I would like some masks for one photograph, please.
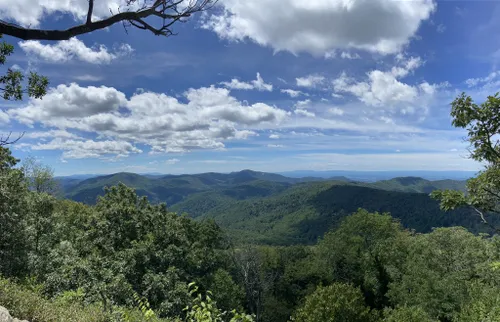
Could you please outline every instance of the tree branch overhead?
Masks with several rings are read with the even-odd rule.
[[[56,41],[67,40],[73,37],[109,27],[120,22],[127,23],[131,26],[144,30],[148,30],[156,35],[169,36],[174,34],[171,28],[174,23],[190,16],[195,13],[210,9],[218,0],[161,0],[151,1],[145,0],[138,10],[136,5],[139,0],[131,0],[127,1],[126,11],[120,12],[112,15],[106,18],[95,21],[92,20],[95,0],[89,0],[88,10],[85,23],[73,26],[67,29],[61,30],[38,29],[20,26],[11,22],[0,20],[0,34],[4,34],[24,40],[45,40]],[[160,18],[160,23],[153,23],[152,18]],[[149,17],[151,21],[145,22]]]

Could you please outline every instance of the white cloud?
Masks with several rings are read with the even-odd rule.
[[[478,85],[490,83],[498,77],[500,77],[500,71],[493,71],[495,72],[491,72],[488,76],[480,78],[471,78],[466,80],[465,82],[470,88],[475,87]]]
[[[336,50],[329,50],[331,51],[327,51],[324,55],[324,58],[327,59],[332,59],[336,58],[337,54]]]
[[[331,107],[333,108],[329,108],[328,111],[329,113],[334,115],[341,116],[344,114],[344,111],[341,109],[337,107]]]
[[[291,97],[293,98],[297,97],[302,94],[303,95],[304,93],[300,91],[291,89],[281,89],[280,91],[287,94]]]
[[[103,77],[99,76],[92,75],[86,74],[82,75],[78,75],[73,77],[75,80],[91,82],[95,82],[99,81],[103,79]]]
[[[270,91],[274,90],[272,84],[268,84],[264,82],[263,78],[261,77],[260,73],[257,73],[256,78],[257,79],[250,82],[244,82],[240,81],[237,79],[232,79],[231,82],[221,82],[221,84],[231,89],[247,90],[256,89],[254,90],[265,91]]]
[[[68,40],[59,41],[55,44],[51,44],[43,45],[40,41],[30,40],[19,42],[19,45],[22,49],[26,53],[50,62],[59,63],[63,63],[74,59],[84,62],[94,64],[108,64],[113,60],[126,55],[129,55],[133,50],[131,46],[127,44],[121,44],[111,52],[103,45],[97,45],[92,48],[87,47],[84,43],[75,37]]]
[[[345,52],[345,51],[341,53],[341,58],[343,59],[347,59],[351,60],[360,59],[361,57],[356,53],[352,54],[349,52]]]
[[[268,138],[273,139],[278,139],[281,137],[277,134],[272,134],[268,136],[270,137]]]
[[[91,86],[87,87],[81,87],[75,83],[68,85],[60,85],[55,88],[50,89],[43,99],[32,99],[26,107],[18,109],[12,109],[7,112],[22,123],[30,125],[37,121],[46,123],[52,126],[64,126],[69,124],[60,124],[61,118],[66,118],[70,119],[94,116],[103,113],[109,113],[117,110],[119,106],[126,103],[126,98],[124,94],[111,87],[102,86],[98,87]]]
[[[65,139],[74,138],[78,138],[78,136],[65,130],[50,130],[46,131],[40,131],[30,132],[26,133],[23,137],[29,139],[35,139],[54,138],[67,138]]]
[[[415,35],[422,21],[427,20],[436,7],[436,3],[432,0],[397,1],[387,0],[374,0],[370,1],[354,0],[350,1],[334,0],[301,1],[295,0],[256,0],[252,1],[234,0],[227,0],[221,3],[223,7],[222,13],[206,15],[202,26],[218,34],[220,38],[238,41],[249,39],[263,46],[270,46],[276,51],[289,51],[293,53],[307,52],[317,56],[322,56],[333,49],[344,49],[355,48],[383,54],[396,53]]]
[[[180,160],[176,158],[171,158],[173,159],[169,159],[165,160],[165,163],[169,165],[173,165],[179,162],[180,162]]]
[[[8,115],[20,122],[32,126],[37,124],[62,130],[77,130],[93,134],[107,141],[94,141],[101,146],[99,142],[125,142],[149,146],[151,153],[182,152],[200,148],[211,149],[223,149],[225,140],[243,140],[258,134],[252,128],[276,126],[288,117],[289,113],[283,110],[263,103],[243,104],[230,95],[229,90],[224,88],[208,87],[196,89],[190,89],[183,94],[188,102],[182,103],[177,98],[162,94],[147,92],[137,93],[128,98],[121,92],[111,87],[82,87],[73,83],[52,88],[43,99],[31,99],[24,107],[8,109]],[[84,145],[74,140],[69,142],[73,148],[63,149],[65,158],[86,157],[95,157],[103,153],[96,151],[90,140]],[[38,149],[60,146],[65,142],[53,140],[54,144],[37,146]],[[116,149],[111,149],[109,154],[118,153],[124,156],[129,154],[120,152]],[[120,145],[123,149],[127,148],[130,153],[137,153],[131,147]],[[87,147],[92,151],[88,153],[81,152]],[[102,148],[113,148],[108,144]]]
[[[437,32],[440,33],[444,33],[446,30],[446,26],[443,24],[439,24],[436,29]]]
[[[314,88],[321,84],[325,79],[325,77],[320,75],[307,75],[309,76],[296,78],[296,85],[300,87],[313,88]]]
[[[285,146],[278,144],[268,144],[267,147],[270,148],[282,148]]]
[[[422,65],[421,59],[417,57],[413,57],[406,59],[398,57],[399,65],[392,67],[389,71],[371,70],[366,74],[367,79],[360,81],[348,76],[344,71],[338,78],[333,80],[333,88],[335,92],[340,92],[352,94],[364,103],[370,106],[375,106],[389,108],[392,106],[401,107],[411,110],[410,106],[421,104],[424,109],[426,107],[421,95],[432,95],[440,85],[432,85],[424,82],[416,86],[402,82],[400,79],[406,76]],[[417,98],[421,99],[418,102]]]
[[[8,124],[10,122],[10,118],[8,114],[1,110],[0,111],[0,124]]]
[[[294,112],[295,114],[300,115],[307,117],[315,117],[315,113],[308,111],[304,109],[295,109]]]
[[[31,146],[31,150],[63,150],[62,159],[69,159],[96,158],[111,155],[118,157],[125,157],[132,153],[142,153],[142,151],[134,146],[129,142],[113,140],[100,141],[86,140],[77,140],[56,138],[45,145],[40,143]]]
[[[12,20],[24,26],[38,27],[43,19],[50,15],[58,13],[68,14],[76,20],[82,21],[86,18],[88,7],[88,1],[86,0],[19,0],[15,1],[7,0],[0,0],[0,18],[4,20]],[[105,17],[110,15],[110,12],[119,12],[120,9],[124,10],[125,0],[107,0],[105,1],[95,1],[94,8],[94,20]]]

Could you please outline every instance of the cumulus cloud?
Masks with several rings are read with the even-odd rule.
[[[109,51],[107,47],[103,45],[97,45],[92,48],[88,47],[81,41],[75,37],[68,40],[60,41],[54,44],[43,45],[40,41],[32,40],[23,41],[19,42],[19,45],[26,54],[31,55],[50,62],[59,63],[63,63],[74,59],[88,63],[95,64],[107,64],[116,58],[128,55],[133,51],[132,47],[127,44],[122,44],[116,47],[113,51]]]
[[[63,150],[62,159],[69,159],[96,158],[111,155],[118,157],[125,157],[132,153],[142,153],[142,151],[134,146],[129,142],[113,140],[100,141],[86,140],[76,140],[56,138],[55,139],[45,144],[39,143],[31,146],[31,150]]]
[[[289,51],[293,53],[307,52],[317,56],[322,56],[333,49],[344,49],[355,48],[383,54],[397,53],[415,35],[421,23],[429,18],[436,8],[436,3],[432,0],[397,1],[387,0],[375,0],[371,1],[355,0],[351,1],[333,0],[302,1],[292,0],[256,0],[252,1],[234,0],[227,0],[221,3],[222,8],[221,12],[205,16],[202,26],[215,32],[220,38],[235,41],[251,40],[259,45],[272,47],[276,51]]]
[[[290,97],[294,98],[299,96],[300,95],[304,95],[304,93],[300,91],[291,89],[281,89],[280,92],[288,94]]]
[[[268,138],[273,139],[278,139],[281,137],[277,134],[272,134],[268,136],[270,137]]]
[[[237,79],[232,79],[231,82],[221,82],[221,84],[231,89],[247,90],[251,90],[253,89],[261,91],[270,91],[274,90],[272,84],[268,84],[264,82],[263,78],[261,77],[260,73],[257,73],[256,78],[257,79],[250,82],[244,82],[240,81]]]
[[[37,139],[56,138],[64,138],[69,139],[69,138],[73,139],[78,138],[78,136],[65,130],[50,130],[46,131],[37,131],[25,133],[24,138],[27,139]]]
[[[404,106],[407,112],[413,112],[413,105],[420,99],[418,103],[423,105],[422,95],[433,95],[438,85],[432,85],[426,82],[416,85],[411,85],[406,83],[401,80],[423,64],[420,58],[416,57],[412,57],[408,59],[399,58],[399,64],[386,71],[376,70],[372,70],[367,73],[365,80],[359,81],[352,77],[350,77],[344,72],[332,82],[334,91],[351,94],[367,105],[387,108]]]
[[[64,152],[64,158],[91,157],[102,155],[104,150],[109,148],[109,154],[125,156],[131,153],[139,153],[133,144],[142,144],[150,147],[150,153],[181,152],[202,148],[211,149],[223,149],[225,140],[244,139],[258,134],[250,128],[268,125],[275,126],[288,117],[289,113],[279,108],[258,102],[254,104],[243,104],[231,96],[228,89],[213,86],[188,90],[183,94],[187,102],[181,102],[176,98],[161,93],[145,92],[137,93],[128,98],[121,92],[111,87],[82,87],[74,83],[69,85],[61,85],[51,89],[43,99],[32,99],[23,107],[8,110],[8,116],[20,122],[32,126],[37,124],[58,129],[50,134],[56,138],[50,143],[34,146],[35,149],[56,149],[60,147]],[[84,141],[75,139],[64,130],[76,130],[93,134],[107,141]],[[130,145],[119,144],[115,146],[109,142],[129,142]],[[41,134],[32,134],[32,138],[41,138]],[[67,148],[62,148],[65,142],[69,142]],[[87,148],[92,152],[82,153]]]
[[[308,76],[296,78],[296,85],[300,87],[313,88],[314,88],[320,85],[325,79],[325,77],[320,75],[308,75]]]
[[[47,94],[43,99],[33,99],[23,108],[9,110],[9,114],[22,123],[32,125],[36,122],[41,122],[53,126],[61,126],[70,125],[70,122],[59,123],[66,118],[69,120],[75,120],[78,118],[88,117],[116,111],[120,105],[126,104],[126,98],[124,94],[113,88],[104,86],[98,87],[91,86],[87,87],[81,87],[74,82],[69,85],[59,85],[55,88],[50,89]]]

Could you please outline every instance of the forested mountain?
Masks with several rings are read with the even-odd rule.
[[[368,184],[365,186],[376,188],[393,191],[411,192],[424,193],[430,193],[436,190],[442,190],[447,189],[461,191],[465,191],[466,187],[466,181],[445,179],[447,180],[438,180],[432,181],[428,180],[418,177],[399,177],[388,180],[383,180]]]
[[[402,177],[370,183],[355,182],[345,177],[333,177],[328,179],[316,177],[290,178],[277,174],[246,170],[227,174],[219,173],[209,173],[178,175],[141,175],[133,173],[120,173],[83,179],[68,177],[57,178],[64,197],[89,204],[93,204],[97,201],[97,197],[104,195],[104,187],[122,183],[135,189],[139,195],[148,197],[151,202],[165,202],[170,206],[180,202],[188,202],[186,207],[191,208],[190,201],[196,202],[201,198],[216,199],[228,197],[238,200],[256,197],[264,197],[281,191],[297,183],[327,181],[341,182],[394,191],[429,193],[438,189],[452,189],[461,191],[465,189],[465,181],[447,180],[431,181],[416,177]],[[200,215],[197,211],[194,216]]]
[[[395,217],[399,218],[404,226],[420,232],[428,232],[434,227],[459,225],[467,227],[473,231],[485,231],[485,227],[477,223],[467,210],[458,211],[452,216],[446,215],[440,210],[437,202],[429,198],[428,193],[438,189],[465,190],[465,182],[452,180],[431,181],[416,177],[402,177],[370,183],[341,180],[327,180],[316,178],[290,178],[275,174],[246,170],[229,174],[213,173],[205,173],[192,175],[169,175],[158,177],[151,177],[130,173],[120,173],[87,179],[68,187],[65,195],[73,200],[93,204],[99,195],[104,194],[104,187],[115,185],[120,182],[135,189],[138,195],[145,196],[153,203],[166,202],[170,210],[187,214],[192,217],[202,219],[211,218],[224,227],[236,242],[252,242],[268,244],[304,244],[313,243],[330,228],[335,226],[343,217],[362,207],[370,211],[389,212]]]
[[[276,174],[246,170],[227,174],[219,173],[204,173],[188,175],[176,175],[150,176],[124,172],[81,180],[70,178],[58,178],[64,196],[73,200],[90,204],[94,204],[99,196],[104,195],[104,187],[115,185],[121,182],[135,189],[139,195],[148,197],[151,202],[166,202],[169,206],[181,201],[188,196],[196,193],[228,188],[235,188],[234,192],[226,191],[227,194],[235,194],[242,198],[253,196],[264,196],[277,191],[292,184],[307,181],[321,181],[326,180],[321,178],[291,178]],[[265,191],[267,186],[277,185],[268,192]]]
[[[203,218],[212,218],[230,233],[235,240],[242,242],[254,242],[268,244],[296,244],[313,243],[329,229],[335,226],[342,218],[362,207],[370,211],[389,212],[394,217],[399,219],[404,227],[414,229],[418,232],[429,232],[434,227],[464,226],[475,232],[488,231],[488,227],[479,223],[469,210],[461,209],[449,214],[440,210],[438,202],[432,199],[426,194],[384,190],[338,182],[317,182],[297,184],[279,194],[263,198],[238,201],[231,201],[227,199],[220,199],[212,194],[207,194],[202,200],[192,196],[185,201],[170,207],[175,211],[185,211],[194,216],[199,215]]]

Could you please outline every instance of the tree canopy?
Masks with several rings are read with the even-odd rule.
[[[500,215],[500,100],[499,93],[487,97],[486,101],[478,105],[467,94],[463,93],[452,102],[452,109],[451,113],[453,126],[466,129],[468,133],[467,139],[470,144],[470,158],[483,163],[485,167],[478,175],[467,182],[467,189],[466,193],[450,190],[431,192],[432,197],[441,200],[441,209],[450,210],[460,207],[469,207],[473,209],[481,221],[499,233],[500,228],[492,224],[488,219],[488,215]]]

